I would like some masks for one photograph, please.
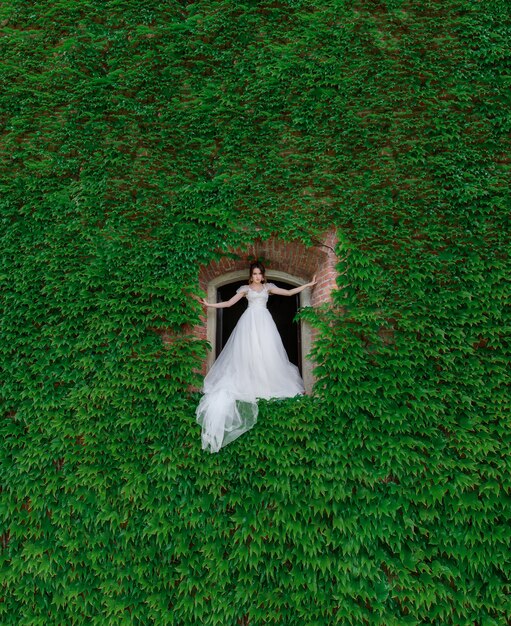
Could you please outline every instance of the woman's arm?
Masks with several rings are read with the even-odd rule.
[[[241,298],[245,296],[245,292],[241,292],[235,294],[231,299],[225,302],[215,303],[208,303],[204,298],[199,301],[204,305],[208,307],[217,308],[227,308],[238,302]]]
[[[289,290],[281,288],[274,286],[269,290],[269,293],[277,295],[289,296],[294,295],[300,292],[309,287],[311,287],[316,284],[316,275],[314,275],[311,282]]]

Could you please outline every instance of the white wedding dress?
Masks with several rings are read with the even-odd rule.
[[[202,427],[202,448],[214,453],[253,427],[257,420],[257,399],[292,397],[304,392],[303,382],[297,367],[290,362],[275,323],[266,306],[271,288],[276,285],[265,283],[261,291],[257,291],[247,285],[241,287],[236,291],[245,293],[249,305],[242,315],[222,351],[204,380],[203,395],[196,411],[197,420]]]

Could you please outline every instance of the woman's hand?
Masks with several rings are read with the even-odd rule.
[[[193,295],[192,297],[198,302],[203,305],[206,306],[210,306],[208,302],[204,299],[206,298],[202,298],[197,295]]]
[[[314,286],[317,282],[316,278],[316,274],[314,274],[310,283],[309,282],[309,286]]]

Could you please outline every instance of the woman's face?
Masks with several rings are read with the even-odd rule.
[[[251,279],[252,277],[252,282],[260,285],[263,279],[263,275],[260,269],[258,268],[254,268],[252,272]]]

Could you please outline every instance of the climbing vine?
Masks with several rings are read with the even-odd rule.
[[[135,0],[8,0],[0,6],[1,264],[0,368],[2,412],[0,622],[13,625],[82,624],[196,625],[453,624],[504,625],[509,621],[510,460],[509,403],[509,143],[510,9],[507,2],[383,0],[169,1]],[[310,245],[333,225],[338,231],[339,280],[330,304],[300,313],[316,330],[313,351],[316,385],[312,396],[262,403],[258,427],[217,455],[203,454],[195,418],[197,370],[208,348],[188,331],[199,321],[198,271],[230,249],[273,236]]]

